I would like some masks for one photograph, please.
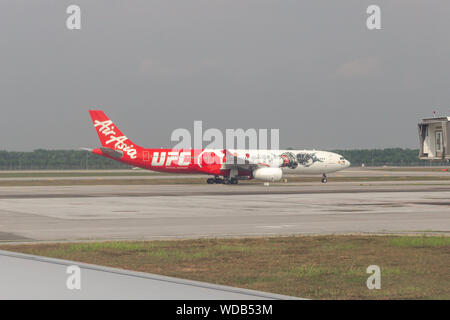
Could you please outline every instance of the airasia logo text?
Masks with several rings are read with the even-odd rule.
[[[105,142],[108,146],[108,144],[114,143],[114,150],[120,150],[124,152],[132,159],[137,159],[137,151],[134,147],[134,145],[129,145],[125,142],[129,139],[124,135],[117,138],[116,133],[114,130],[113,122],[110,120],[105,121],[101,121],[95,120],[94,125],[96,128],[99,127],[98,131],[110,139]]]

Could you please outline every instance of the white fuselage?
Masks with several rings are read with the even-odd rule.
[[[350,166],[350,162],[340,155],[332,152],[313,150],[229,150],[230,152],[243,159],[247,159],[252,163],[259,163],[271,167],[281,167],[284,174],[294,173],[301,174],[322,174],[330,173],[342,170]],[[284,162],[280,159],[291,159]]]

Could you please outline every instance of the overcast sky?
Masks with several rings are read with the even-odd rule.
[[[103,0],[87,1],[37,0],[31,1],[1,0],[0,8],[0,150],[66,149],[98,146],[98,140],[87,111],[92,108],[104,110],[127,136],[137,143],[147,147],[169,146],[171,132],[177,128],[193,128],[193,120],[203,120],[204,128],[280,128],[280,146],[319,149],[351,148],[418,147],[417,123],[420,118],[432,116],[433,109],[443,115],[450,115],[450,1],[424,0],[347,0],[337,1],[303,0],[200,0],[123,1]],[[66,28],[66,9],[71,3],[81,6],[82,30],[70,31]],[[381,6],[382,30],[369,31],[366,27],[366,9],[371,3]]]

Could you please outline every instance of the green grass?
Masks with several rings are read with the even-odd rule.
[[[150,249],[154,249],[159,244],[156,242],[101,242],[97,243],[82,243],[72,244],[66,248],[68,251],[75,252],[77,251],[82,252],[95,252],[101,250],[107,250],[111,249],[119,251],[127,251],[134,252],[145,251]]]
[[[448,167],[385,167],[387,168],[379,167],[375,167],[377,168],[371,167],[365,168],[365,169],[381,171],[400,172],[448,172],[446,171],[442,171],[446,169],[450,171],[450,166],[446,166]]]
[[[0,178],[50,178],[79,177],[124,177],[131,176],[136,177],[143,176],[166,175],[168,174],[164,173],[160,173],[144,170],[114,171],[110,170],[100,171],[91,171],[93,172],[85,171],[65,171],[55,171],[23,172],[0,172]]]
[[[327,275],[333,274],[333,270],[331,269],[326,269],[316,265],[304,264],[306,265],[296,266],[291,268],[287,270],[287,274],[292,276],[296,278],[310,278]]]
[[[166,179],[135,179],[131,178],[127,179],[102,179],[102,177],[92,178],[93,179],[73,180],[65,179],[57,180],[53,180],[50,178],[47,180],[27,180],[23,181],[19,180],[0,180],[0,186],[10,186],[8,187],[17,186],[78,186],[101,185],[157,185],[196,184],[205,184],[206,179],[202,179],[198,177],[193,177]]]
[[[421,237],[396,237],[389,239],[389,244],[393,246],[402,247],[431,247],[450,246],[450,237],[430,237],[425,236]]]

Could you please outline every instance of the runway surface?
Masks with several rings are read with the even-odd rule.
[[[440,182],[406,183],[346,183],[273,184],[268,187],[261,185],[157,185],[135,186],[76,186],[54,187],[0,187],[0,242],[126,239],[154,239],[241,236],[257,236],[301,234],[368,233],[431,233],[450,234],[450,182]]]
[[[238,300],[283,299],[294,299],[290,297],[251,290],[236,288],[174,278],[145,273],[128,271],[86,264],[64,260],[47,258],[4,251],[0,251],[0,300],[12,299],[132,299],[211,300]],[[68,266],[76,266],[80,268],[80,289],[68,289],[67,282],[72,273],[67,273]],[[215,312],[211,309],[211,314]]]
[[[53,170],[45,171],[5,171],[1,173],[5,176],[0,176],[0,181],[32,181],[83,180],[91,180],[97,178],[103,180],[124,180],[128,179],[143,180],[155,180],[197,178],[206,180],[209,176],[201,174],[168,174],[142,170],[78,170],[74,171],[66,170],[55,171]],[[445,172],[441,169],[448,169],[445,167],[421,168],[411,167],[412,168],[403,167],[401,171],[396,171],[396,169],[384,168],[373,168],[351,167],[345,170],[328,174],[329,178],[338,177],[342,177],[346,178],[351,177],[450,177],[450,171]],[[284,178],[297,177],[314,177],[314,175],[290,174],[285,174]],[[320,180],[320,175],[315,175],[319,182]],[[8,178],[8,174],[13,176]],[[429,171],[432,169],[436,171]]]

